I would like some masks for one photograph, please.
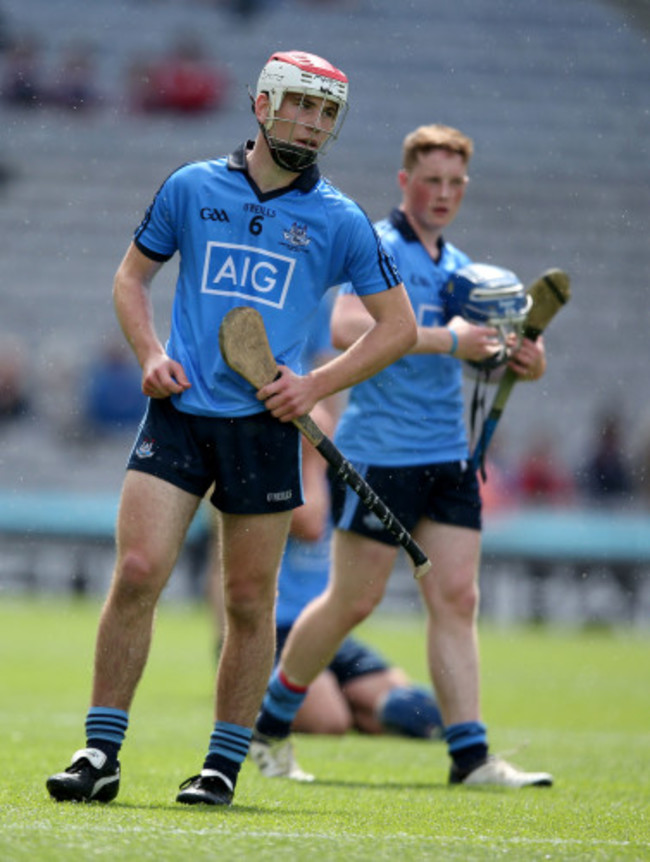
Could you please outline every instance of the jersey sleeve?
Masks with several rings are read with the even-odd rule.
[[[402,279],[394,259],[383,245],[378,234],[365,212],[356,204],[350,201],[346,209],[346,217],[336,220],[337,228],[334,240],[335,246],[344,249],[341,272],[334,283],[339,284],[350,283],[349,293],[353,291],[361,296],[377,293],[400,284]]]
[[[152,259],[163,262],[169,260],[177,250],[178,246],[175,227],[175,214],[180,191],[179,174],[180,169],[167,178],[156,194],[152,202],[148,208],[142,221],[134,233],[134,243],[143,254]]]

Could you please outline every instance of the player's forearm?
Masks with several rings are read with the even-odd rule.
[[[332,394],[351,387],[374,375],[404,355],[414,345],[417,335],[413,318],[409,314],[376,322],[341,354],[329,362],[310,373],[319,394],[319,400]]]
[[[152,358],[164,353],[164,349],[156,334],[153,318],[153,312],[150,296],[150,286],[156,274],[160,269],[162,264],[144,255],[135,245],[131,243],[115,275],[113,286],[113,298],[116,315],[122,329],[142,368]]]
[[[450,354],[455,345],[457,347],[457,339],[454,338],[450,329],[444,326],[426,327],[418,326],[418,335],[416,343],[409,352],[413,354]]]
[[[387,291],[363,296],[352,294],[340,294],[335,301],[332,312],[330,325],[331,339],[334,347],[341,350],[347,350],[359,344],[374,329],[376,333],[381,332],[376,327],[386,327],[383,331],[386,337],[396,336],[398,340],[405,338],[406,349],[401,345],[401,355],[411,349],[417,340],[418,330],[413,310],[405,288],[402,284]]]
[[[338,350],[347,350],[372,327],[374,320],[358,298],[347,295],[336,300],[331,318],[330,327],[332,345]]]
[[[156,354],[164,355],[164,348],[156,333],[153,318],[153,312],[148,290],[146,286],[134,279],[118,273],[115,279],[113,291],[113,298],[116,315],[121,328],[141,367],[144,368],[149,359]]]
[[[453,339],[450,330],[446,327],[425,327],[417,326],[417,340],[408,352],[414,354],[449,353],[452,346]],[[333,327],[333,340],[334,346],[340,349],[347,349],[367,331],[373,322],[370,315],[354,315],[347,319],[342,317],[335,328]]]

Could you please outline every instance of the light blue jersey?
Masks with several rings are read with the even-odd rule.
[[[468,445],[465,425],[461,362],[449,356],[437,354],[407,354],[376,375],[352,388],[347,406],[338,424],[334,441],[346,457],[356,463],[387,467],[456,461],[468,458]],[[447,316],[440,293],[452,272],[470,262],[469,257],[448,243],[441,243],[440,258],[436,264],[422,245],[401,210],[395,210],[376,227],[386,250],[392,255],[403,278],[419,326],[441,326],[446,324]],[[345,294],[354,291],[350,283],[340,288]]]
[[[302,610],[310,601],[324,591],[328,583],[330,556],[330,542],[331,530],[327,530],[327,535],[317,541],[305,541],[289,536],[284,552],[278,580],[278,593],[276,607],[276,625],[282,627],[291,627]]]
[[[161,187],[134,236],[135,245],[152,260],[166,261],[178,251],[180,260],[167,353],[182,365],[192,385],[182,394],[173,396],[174,405],[181,411],[197,415],[233,417],[251,415],[264,409],[251,386],[226,366],[219,352],[218,333],[222,317],[235,306],[253,306],[262,314],[275,360],[301,374],[300,358],[305,340],[321,299],[331,285],[350,280],[359,295],[373,294],[395,286],[402,281],[391,258],[384,253],[373,226],[359,206],[324,179],[315,166],[300,174],[289,187],[264,194],[259,190],[247,172],[244,146],[227,158],[188,164],[175,171]]]

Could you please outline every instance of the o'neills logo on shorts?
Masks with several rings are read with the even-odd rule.
[[[267,494],[266,498],[268,502],[280,502],[292,499],[292,490],[284,490],[286,491],[271,492]]]

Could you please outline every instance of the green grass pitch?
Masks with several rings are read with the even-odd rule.
[[[83,723],[88,700],[98,602],[52,599],[27,600],[3,597],[0,603],[0,857],[8,862],[43,860],[229,860],[476,860],[650,860],[650,635],[618,629],[584,632],[546,628],[481,628],[484,717],[489,726],[491,747],[523,767],[554,772],[556,787],[514,791],[447,787],[447,756],[441,743],[349,735],[344,738],[296,737],[300,765],[319,776],[313,786],[261,778],[249,763],[242,770],[234,806],[227,810],[184,808],[173,802],[179,782],[200,769],[211,728],[214,661],[207,609],[162,602],[151,658],[137,696],[122,757],[122,787],[118,799],[109,806],[58,804],[49,799],[43,784],[48,774],[66,766],[73,751],[83,745]],[[423,618],[376,616],[363,627],[364,636],[406,667],[415,679],[424,681]]]

